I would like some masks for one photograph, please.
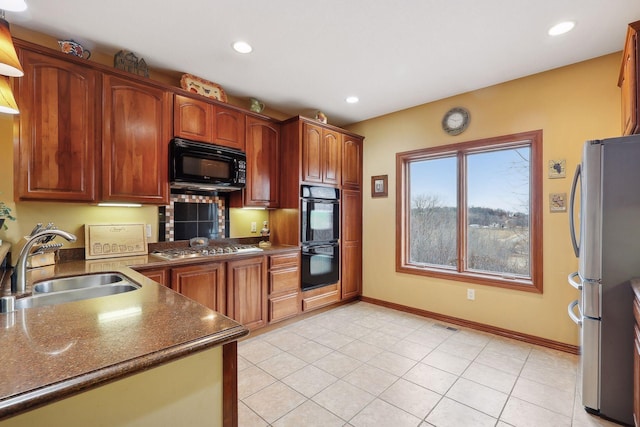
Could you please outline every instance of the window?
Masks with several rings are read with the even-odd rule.
[[[542,208],[541,204],[542,134],[541,130],[401,153],[397,154],[397,209],[398,213],[396,271],[431,276],[542,293]]]

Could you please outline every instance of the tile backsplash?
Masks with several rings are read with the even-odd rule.
[[[187,240],[194,237],[206,237],[210,239],[217,239],[227,237],[228,221],[227,209],[224,197],[203,195],[183,194],[172,194],[170,198],[170,205],[159,208],[159,241],[172,241]]]

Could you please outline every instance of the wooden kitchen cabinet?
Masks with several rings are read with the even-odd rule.
[[[246,188],[241,192],[232,193],[232,207],[259,207],[274,208],[279,206],[279,144],[280,126],[272,122],[247,115],[246,122],[246,149],[247,163]]]
[[[139,273],[150,279],[167,287],[171,287],[169,270],[164,268],[156,268],[152,269],[143,269],[145,270],[136,269]]]
[[[640,30],[640,20],[629,24],[627,32],[618,84],[621,89],[622,127],[622,131],[623,135],[628,135],[640,133],[640,110],[639,106],[640,98],[640,69],[638,61],[640,60],[638,40],[638,33]]]
[[[355,190],[343,190],[342,195],[342,218],[341,259],[341,296],[342,300],[354,298],[360,295],[362,291],[362,195],[361,191]]]
[[[103,127],[102,150],[103,172],[102,200],[108,201],[133,202],[165,205],[169,203],[168,168],[168,143],[171,137],[171,120],[172,102],[171,93],[162,87],[149,84],[143,84],[114,75],[104,74],[103,83]]]
[[[245,151],[245,114],[242,112],[216,105],[214,109],[213,143],[242,151]]]
[[[213,310],[226,314],[226,289],[227,287],[225,266],[225,262],[210,262],[208,263],[198,264],[171,268],[171,288],[189,298]]]
[[[295,117],[282,122],[281,133],[280,178],[281,182],[280,209],[272,211],[269,218],[273,229],[271,240],[274,244],[293,245],[300,245],[300,184],[313,183],[341,188],[341,234],[340,244],[341,278],[338,283],[302,292],[300,297],[303,312],[316,309],[342,300],[353,299],[362,293],[362,179],[363,137],[327,124],[321,124],[305,117]],[[335,167],[337,172],[327,173]],[[323,163],[323,158],[332,160]],[[327,157],[327,152],[335,152]]]
[[[342,164],[341,168],[342,188],[361,189],[362,185],[362,154],[363,138],[345,134],[342,136]]]
[[[16,96],[20,109],[19,137],[14,148],[15,170],[14,188],[16,200],[47,200],[92,202],[98,200],[97,187],[100,170],[95,164],[98,156],[100,100],[100,75],[95,70],[42,53],[18,48],[20,59],[25,72],[24,78],[16,79]]]
[[[269,256],[269,309],[269,322],[274,323],[289,318],[297,316],[300,312],[301,307],[300,302],[300,264],[301,254],[299,248],[294,251],[289,253],[273,255]]]
[[[177,94],[174,97],[174,121],[173,125],[174,131],[174,136],[196,141],[212,143],[213,139],[213,114],[214,106],[208,102]]]
[[[224,146],[243,151],[245,150],[245,112],[226,107],[206,100],[179,94],[175,94],[174,101],[174,117],[173,132],[174,136],[192,140]]]
[[[334,185],[340,185],[340,177],[341,165],[340,161],[341,149],[341,134],[334,130],[328,129],[304,121],[303,126],[302,155],[302,181],[309,183],[320,183]]]
[[[267,325],[268,320],[267,309],[267,284],[265,256],[244,259],[227,261],[227,315],[251,330]]]

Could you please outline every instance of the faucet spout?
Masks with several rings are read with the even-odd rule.
[[[11,279],[11,289],[12,293],[26,293],[26,272],[27,258],[34,244],[38,242],[42,238],[52,236],[60,236],[66,239],[67,241],[72,242],[76,241],[76,236],[63,230],[52,229],[54,230],[45,230],[35,234],[29,238],[19,254],[15,269]]]

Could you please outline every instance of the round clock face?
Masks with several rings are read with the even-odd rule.
[[[470,117],[468,110],[460,107],[455,107],[448,111],[444,116],[442,122],[442,126],[444,131],[451,135],[457,135],[463,132],[467,127],[469,123]]]

